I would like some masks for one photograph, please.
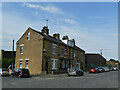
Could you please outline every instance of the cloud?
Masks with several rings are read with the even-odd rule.
[[[26,7],[39,9],[45,11],[49,13],[54,13],[59,14],[63,12],[58,8],[58,7],[50,5],[45,6],[32,4],[28,3],[23,3],[22,7],[23,6],[27,6]]]
[[[64,21],[71,24],[75,24],[77,22],[71,19],[65,19]]]

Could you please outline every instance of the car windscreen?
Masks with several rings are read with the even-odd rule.
[[[70,68],[70,71],[74,71],[77,70],[77,71],[81,69],[78,68]]]
[[[23,69],[22,71],[25,73],[29,73],[28,69]]]

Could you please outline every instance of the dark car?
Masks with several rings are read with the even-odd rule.
[[[20,77],[18,78],[25,77],[30,77],[30,74],[28,69],[20,68],[18,69],[14,69],[16,70],[12,72],[11,75],[13,77]]]
[[[70,68],[68,71],[68,76],[83,76],[84,74],[83,70],[82,70],[79,68]]]
[[[103,68],[102,67],[98,67],[98,70],[99,72],[103,72]]]

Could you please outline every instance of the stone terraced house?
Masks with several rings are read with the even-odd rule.
[[[62,40],[60,40],[60,35],[59,33],[55,34],[52,36],[49,35],[49,31],[48,26],[44,26],[41,32],[35,30],[31,28],[28,28],[26,31],[17,42],[16,45],[16,63],[15,68],[28,68],[30,72],[31,75],[49,74],[64,73],[67,71],[67,68],[74,67],[79,67],[84,70],[85,70],[85,51],[80,48],[79,47],[75,45],[75,41],[76,40],[72,39],[69,40],[68,36],[63,36]]]

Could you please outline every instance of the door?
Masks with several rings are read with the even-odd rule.
[[[48,73],[48,62],[45,63],[45,69],[47,75]]]

